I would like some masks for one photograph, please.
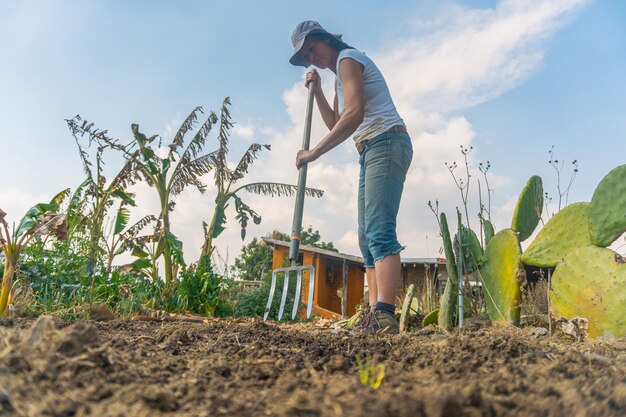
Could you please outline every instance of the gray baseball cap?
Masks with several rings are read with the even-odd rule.
[[[346,44],[341,40],[342,34],[334,34],[327,32],[317,21],[303,21],[296,26],[292,34],[291,39],[294,50],[292,56],[289,61],[292,65],[299,66],[309,67],[310,63],[305,60],[300,54],[300,51],[307,37],[312,34],[324,34],[337,39],[339,42]]]

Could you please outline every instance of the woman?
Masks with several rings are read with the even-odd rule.
[[[384,333],[398,333],[398,324],[395,319],[395,305],[396,291],[401,268],[399,252],[404,248],[398,243],[396,235],[396,219],[405,177],[412,158],[412,145],[403,121],[396,110],[383,76],[371,59],[341,40],[341,35],[330,34],[316,21],[304,21],[297,25],[292,35],[294,51],[290,64],[307,67],[311,64],[320,69],[329,69],[336,75],[335,94],[332,108],[328,102],[321,88],[321,78],[315,69],[306,74],[306,84],[315,79],[315,99],[324,122],[331,131],[312,149],[299,151],[296,158],[296,167],[314,161],[344,141],[352,135],[360,157],[360,168],[358,202],[358,223],[359,245],[363,256],[369,290],[370,311],[363,330],[365,334]]]

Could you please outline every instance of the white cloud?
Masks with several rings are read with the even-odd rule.
[[[241,138],[245,140],[250,141],[254,138],[255,131],[253,126],[249,124],[245,125],[240,123],[236,123],[232,130],[233,136]]]
[[[384,51],[374,54],[375,60],[386,76],[396,102],[403,114],[428,111],[446,111],[465,108],[492,99],[518,85],[530,76],[540,66],[551,35],[568,21],[574,11],[586,4],[587,0],[507,0],[499,2],[495,9],[469,10],[454,6],[449,9],[440,29],[426,36],[397,40],[390,50],[386,44]]]

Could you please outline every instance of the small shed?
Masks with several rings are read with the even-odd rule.
[[[313,303],[313,309],[316,314],[327,318],[352,316],[356,311],[356,307],[362,300],[364,292],[364,263],[361,257],[331,251],[300,244],[298,265],[311,265],[315,267],[315,285]],[[273,269],[290,266],[288,258],[290,243],[283,241],[267,238],[262,239],[267,244],[273,246]],[[306,303],[308,295],[309,271],[304,271],[303,276],[301,302]]]

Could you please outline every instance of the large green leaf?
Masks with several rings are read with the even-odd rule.
[[[180,265],[185,265],[183,254],[183,243],[174,235],[169,231],[165,236],[166,243],[170,250],[175,261]]]
[[[136,203],[133,197],[130,193],[128,193],[121,189],[115,189],[112,193],[113,196],[119,198],[126,203],[134,207],[136,206]]]
[[[161,171],[162,173],[166,173],[169,169],[171,163],[169,159],[161,159],[161,167],[162,167]]]
[[[30,217],[24,217],[20,222],[17,228],[15,235],[15,237],[19,237],[26,233],[30,232],[37,224],[36,220]]]
[[[216,238],[225,230],[226,218],[226,207],[228,206],[217,205],[215,209],[216,211],[214,219],[213,227],[211,231],[211,237]]]
[[[51,199],[50,204],[53,204],[57,206],[57,207],[61,205],[65,199],[70,193],[70,188],[68,188],[60,192]]]
[[[137,269],[138,270],[149,268],[153,265],[150,259],[142,258],[138,259],[137,259],[133,262],[132,263],[133,267]]]
[[[130,216],[130,211],[124,207],[119,207],[116,217],[114,231],[114,235],[119,235],[124,229],[128,223]]]

